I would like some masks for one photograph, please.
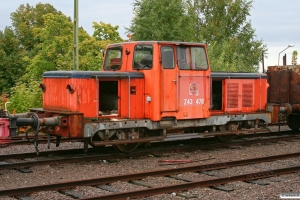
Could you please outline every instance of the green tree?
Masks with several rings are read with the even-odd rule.
[[[258,66],[261,59],[261,55],[267,51],[266,45],[264,45],[262,40],[256,40],[255,30],[252,27],[250,21],[247,21],[247,17],[250,16],[250,10],[252,6],[252,0],[199,0],[195,1],[191,0],[190,3],[193,7],[198,18],[199,33],[204,40],[209,46],[209,52],[211,65],[213,70],[224,71],[244,71],[253,72],[258,70]]]
[[[292,55],[292,59],[291,64],[293,65],[297,65],[297,58],[298,52],[297,51],[293,51]]]
[[[120,36],[118,30],[119,26],[112,26],[111,24],[107,24],[101,21],[99,22],[101,23],[93,22],[93,26],[94,30],[93,36],[96,40],[103,41],[107,41],[115,43],[123,41],[123,40]]]
[[[261,40],[256,39],[255,32],[247,18],[250,14],[250,9],[252,5],[252,0],[182,0],[135,0],[133,4],[135,15],[129,28],[126,30],[132,34],[132,40],[170,40],[175,41],[182,40],[193,42],[204,42],[208,44],[209,53],[212,70],[223,71],[246,71],[250,72],[257,71],[259,63],[261,60],[261,55],[267,51],[266,47]]]
[[[36,44],[40,43],[40,41],[34,35],[34,29],[36,28],[40,28],[45,26],[43,16],[46,14],[50,13],[57,14],[61,14],[61,12],[57,11],[52,5],[48,4],[37,3],[35,7],[28,5],[30,4],[23,5],[25,4],[21,4],[17,10],[11,14],[12,25],[16,34],[22,45],[28,52],[29,53],[34,48]]]
[[[39,4],[38,3],[36,7],[32,7],[27,4],[26,6],[22,5],[16,11],[11,14],[12,23],[13,27],[6,27],[4,31],[0,31],[0,93],[4,92],[9,93],[11,88],[13,87],[24,73],[26,67],[29,62],[28,59],[23,59],[31,55],[35,55],[31,53],[35,45],[39,43],[33,36],[33,29],[42,25],[41,19],[44,13],[57,12],[53,7],[48,4]]]
[[[51,70],[68,70],[72,69],[72,24],[71,20],[62,14],[54,14],[50,13],[43,16],[43,27],[35,28],[33,30],[33,38],[38,41],[40,41],[39,43],[35,44],[33,50],[35,53],[32,58],[28,57],[24,58],[30,63],[27,66],[26,71],[22,79],[24,81],[28,83],[32,80],[41,80],[43,72]]]
[[[6,27],[4,31],[0,31],[0,95],[3,91],[4,92],[8,93],[10,88],[16,83],[21,76],[24,71],[24,64],[25,64],[22,59],[25,54],[25,52],[21,46],[19,41],[13,31],[11,27]]]
[[[185,4],[182,0],[135,0],[133,4],[133,8],[135,16],[134,17],[129,28],[127,28],[128,33],[132,35],[132,40],[159,40],[176,41],[180,41],[184,40],[189,41],[192,39],[191,32],[187,30],[189,30],[191,26],[191,21],[186,13]]]

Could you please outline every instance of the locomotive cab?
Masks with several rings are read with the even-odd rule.
[[[140,107],[139,111],[144,113],[144,118],[158,122],[163,121],[175,125],[177,120],[181,120],[197,118],[208,118],[210,115],[209,109],[210,105],[210,71],[205,44],[191,43],[144,41],[145,42],[132,42],[109,45],[106,50],[103,71],[109,71],[120,72],[124,71],[129,72],[142,72],[144,75],[144,91],[143,100],[136,106]]]

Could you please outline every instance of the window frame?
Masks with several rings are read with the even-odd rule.
[[[112,71],[119,70],[122,68],[123,61],[122,63],[123,51],[123,47],[121,46],[113,46],[115,47],[111,47],[107,49],[106,48],[105,57],[103,68],[103,69],[108,71],[109,70],[114,70]],[[111,50],[119,50],[120,52],[120,57],[116,57],[121,60],[121,61],[120,65],[113,65],[116,66],[120,66],[116,68],[108,67],[112,65],[108,65],[108,63],[112,61],[110,60],[114,58],[109,58],[109,54]]]
[[[132,63],[132,69],[135,70],[151,70],[153,67],[153,60],[154,52],[154,48],[152,44],[138,44],[134,46],[133,56]],[[150,48],[151,46],[152,51],[147,55],[148,54],[143,55],[141,59],[137,62],[135,61],[136,57],[138,50],[136,50],[138,46],[148,46]],[[149,60],[147,60],[147,58],[150,54],[151,56],[151,65],[150,67],[146,67],[149,65]],[[140,67],[135,67],[135,66],[139,66]],[[141,63],[144,62],[145,64]],[[142,52],[144,51],[139,51]]]
[[[176,65],[175,56],[175,52],[173,47],[172,46],[164,45],[166,46],[161,46],[160,51],[161,60],[161,64],[163,69],[175,69]],[[163,50],[162,49],[164,48],[168,48],[172,49],[173,57],[173,67],[172,68],[164,67],[163,62]]]
[[[181,70],[188,70],[205,71],[209,69],[209,68],[207,56],[207,53],[204,47],[200,46],[196,46],[182,45],[181,46],[177,46],[176,51],[178,67]],[[205,61],[204,59],[205,65],[201,66],[206,68],[197,68],[195,64],[194,65],[191,63],[196,63],[195,58],[195,54],[193,51],[193,49],[197,49],[195,48],[201,49],[202,57],[204,54],[205,58]],[[183,51],[184,49],[185,53],[183,55]],[[184,66],[185,64],[185,68]]]

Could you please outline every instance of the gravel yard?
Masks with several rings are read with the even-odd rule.
[[[0,177],[1,183],[0,190],[12,188],[23,187],[75,180],[94,178],[104,176],[111,176],[132,173],[149,171],[161,169],[174,168],[198,164],[203,164],[228,161],[235,160],[297,152],[300,150],[300,140],[273,143],[259,144],[230,148],[204,150],[182,153],[170,153],[166,154],[161,157],[156,157],[152,155],[133,159],[121,159],[116,162],[111,163],[104,160],[82,163],[65,164],[49,166],[50,165],[43,166],[31,167],[32,173],[22,173],[16,170],[2,170]],[[188,194],[197,196],[195,199],[279,199],[280,192],[300,192],[300,186],[299,173],[296,173],[260,180],[269,184],[264,186],[242,182],[235,182],[224,185],[228,188],[234,189],[230,192],[226,192],[210,188],[197,188],[187,191]],[[232,174],[241,174],[291,166],[300,164],[300,159],[296,158],[268,163],[263,163],[247,166],[220,170],[211,172],[215,175],[215,177],[200,173],[191,173],[181,174],[178,176],[193,180],[203,180],[215,178],[218,176],[229,176]],[[165,177],[156,178],[148,177],[142,181],[151,185],[158,186],[182,183],[183,181]],[[31,199],[73,199],[58,192],[47,191],[35,193],[30,195]],[[35,152],[33,145],[16,145],[0,149],[0,154],[27,152]],[[73,190],[83,195],[88,196],[110,194],[110,192],[93,187],[76,187]],[[122,182],[112,183],[111,187],[123,191],[141,189],[144,187]],[[144,199],[185,199],[173,193],[143,198]],[[84,144],[78,143],[62,143],[59,149],[64,149],[77,147],[82,148]],[[168,164],[160,160],[193,160],[194,162],[183,164]],[[39,144],[40,151],[48,150],[46,144]],[[3,197],[1,199],[9,200],[15,198]],[[55,149],[54,143],[50,149]]]

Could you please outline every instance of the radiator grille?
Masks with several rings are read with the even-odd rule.
[[[228,83],[227,86],[227,108],[238,108],[238,93],[239,83]]]
[[[242,84],[242,107],[252,107],[253,105],[253,84],[251,83],[247,84]]]

